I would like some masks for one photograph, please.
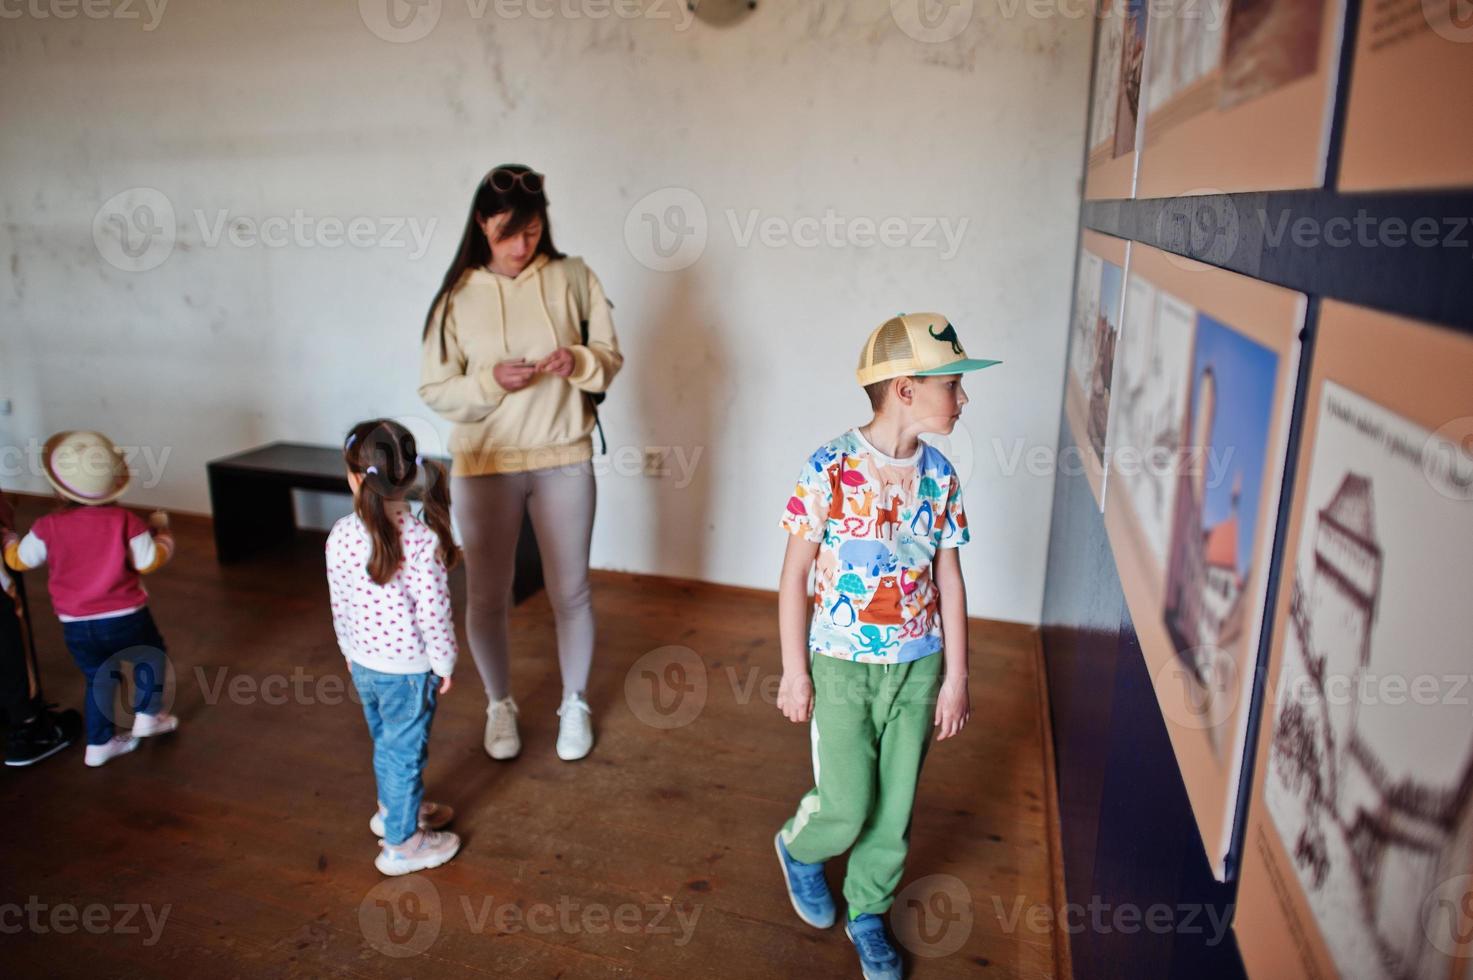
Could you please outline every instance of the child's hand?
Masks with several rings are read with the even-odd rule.
[[[937,736],[938,742],[960,733],[969,719],[970,713],[969,695],[965,678],[944,680],[938,698],[934,723],[939,730]]]
[[[450,675],[446,675],[441,678],[441,682],[438,688],[438,694],[441,695],[447,694],[451,690],[452,684],[452,678]]]
[[[795,723],[808,722],[811,717],[813,702],[813,688],[811,677],[806,671],[801,673],[791,673],[785,671],[781,678],[777,701],[777,706],[787,719]]]
[[[156,510],[149,515],[149,526],[156,532],[162,533],[168,531],[170,526],[169,516],[164,510]]]

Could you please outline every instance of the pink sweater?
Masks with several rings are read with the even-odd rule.
[[[373,549],[367,530],[355,513],[341,519],[334,525],[325,547],[334,627],[343,656],[370,669],[397,674],[431,672],[443,677],[452,674],[457,654],[447,570],[437,555],[439,540],[432,530],[406,511],[398,516],[403,555],[401,567],[384,586],[373,582],[366,567]]]
[[[139,577],[160,567],[171,556],[167,537],[156,542],[147,524],[140,517],[116,505],[79,506],[46,515],[36,521],[24,538],[5,549],[6,564],[21,572],[49,564],[48,586],[54,609],[63,621],[106,618],[130,613],[145,606],[148,598]]]

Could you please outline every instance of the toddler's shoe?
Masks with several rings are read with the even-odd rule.
[[[902,966],[900,958],[887,936],[883,919],[878,915],[864,913],[846,922],[845,932],[856,947],[865,980],[902,980]]]
[[[461,844],[460,838],[455,833],[426,830],[420,830],[400,845],[392,846],[380,840],[382,849],[374,863],[379,872],[389,876],[403,875],[440,866],[452,859],[458,851]]]
[[[108,742],[97,745],[87,745],[84,762],[87,767],[99,767],[116,757],[131,752],[138,747],[139,742],[138,738],[132,736],[116,735]]]
[[[593,745],[594,738],[591,725],[591,710],[585,699],[581,695],[574,693],[566,696],[557,712],[560,718],[559,731],[556,744],[557,755],[564,761],[576,761],[588,755]]]
[[[179,726],[179,718],[164,712],[153,715],[138,713],[135,717],[132,733],[133,738],[140,738],[169,733],[177,730]]]
[[[54,705],[47,704],[43,707],[31,721],[18,724],[12,728],[7,741],[5,762],[7,766],[22,767],[36,763],[68,747],[82,730],[81,716],[74,710],[54,711]]]
[[[519,754],[521,745],[517,727],[517,707],[512,698],[509,696],[489,704],[483,744],[485,751],[494,760],[510,760]]]
[[[800,918],[806,923],[816,928],[825,929],[831,927],[835,920],[835,905],[824,875],[824,865],[820,863],[804,863],[792,858],[788,852],[779,831],[774,840],[782,871],[792,905]]]
[[[422,830],[439,830],[451,822],[454,816],[454,810],[447,805],[425,801],[421,804],[418,817],[418,828]],[[379,838],[385,835],[385,818],[388,812],[381,805],[371,819],[369,826],[372,833]]]

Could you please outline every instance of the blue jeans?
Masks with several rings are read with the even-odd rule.
[[[122,677],[122,663],[132,662],[136,696],[130,705],[133,712],[153,715],[160,711],[166,676],[166,655],[164,642],[148,609],[144,608],[123,616],[63,623],[64,642],[87,682],[84,714],[88,745],[106,744],[115,734],[114,697]]]
[[[438,677],[432,673],[396,674],[377,671],[354,662],[350,667],[353,681],[360,698],[374,747],[373,760],[379,802],[386,808],[385,841],[392,846],[402,843],[416,832],[423,793],[422,773],[426,763],[431,724],[437,701]]]

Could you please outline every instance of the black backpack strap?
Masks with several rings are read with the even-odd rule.
[[[602,426],[600,417],[596,408],[594,408],[595,427],[598,433],[601,447],[599,451],[598,455],[607,455],[608,451],[607,439]]]

